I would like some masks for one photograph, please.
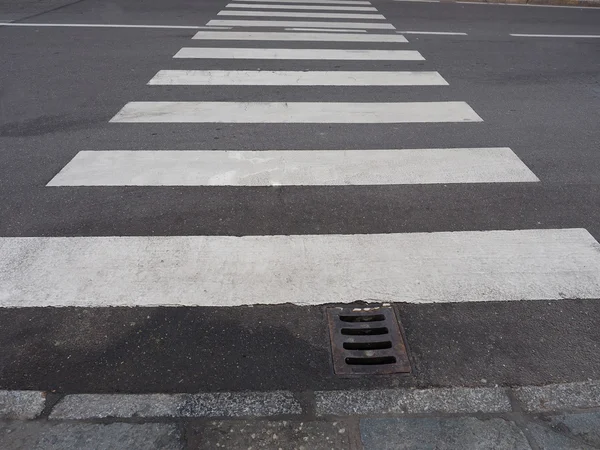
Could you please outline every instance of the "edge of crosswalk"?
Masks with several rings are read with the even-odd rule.
[[[364,300],[387,302],[432,303],[600,298],[600,244],[584,229],[536,229],[532,230],[506,230],[350,235],[190,236],[74,237],[18,237],[0,238],[0,284],[3,288],[0,300],[1,307],[70,306],[102,307],[113,306],[236,306],[258,304],[282,304],[313,305]]]

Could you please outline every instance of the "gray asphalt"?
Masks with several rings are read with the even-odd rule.
[[[217,44],[190,40],[194,30],[0,27],[0,197],[0,236],[202,235],[318,234],[582,227],[600,239],[600,39],[531,39],[510,37],[508,33],[600,34],[600,10],[374,1],[375,5],[398,30],[465,31],[469,36],[407,35],[410,48],[422,52],[425,62],[336,62],[335,69],[404,70],[437,70],[451,85],[444,87],[358,88],[267,87],[230,88],[145,86],[159,69],[196,68],[331,69],[331,63],[316,61],[188,61],[171,59],[181,47]],[[387,385],[530,384],[599,378],[598,302],[563,300],[554,302],[425,306],[398,305],[414,360],[414,376],[352,380],[334,378],[329,367],[326,331],[321,308],[272,307],[255,309],[161,308],[142,310],[32,309],[0,310],[0,388],[55,389],[66,392],[148,392],[235,389],[308,388]],[[542,181],[535,184],[490,184],[354,187],[211,188],[49,188],[44,185],[81,149],[330,149],[472,147],[509,146]],[[468,102],[485,121],[477,124],[344,125],[108,124],[109,119],[129,100],[184,100],[230,101],[411,101],[460,100]],[[0,1],[0,20],[25,22],[203,25],[225,6],[226,1],[144,0],[109,3],[98,0],[29,2]],[[306,43],[273,43],[272,47],[306,47]],[[352,44],[354,48],[386,48],[380,44]],[[250,47],[265,46],[261,41],[235,44]],[[322,43],[318,46],[342,49],[348,45]]]

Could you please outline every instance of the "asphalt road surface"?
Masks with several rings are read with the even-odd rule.
[[[243,1],[132,0],[113,2],[84,0],[0,3],[0,389],[35,389],[62,392],[190,392],[224,390],[304,390],[397,386],[472,386],[538,384],[600,379],[600,9],[387,1]],[[325,306],[356,302],[392,303],[404,328],[412,373],[348,378],[333,374]]]

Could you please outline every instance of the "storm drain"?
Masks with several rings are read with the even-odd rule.
[[[366,374],[381,374],[406,373],[410,372],[410,365],[404,340],[396,316],[392,307],[383,306],[379,307],[335,307],[327,308],[327,312],[335,373],[339,375]]]

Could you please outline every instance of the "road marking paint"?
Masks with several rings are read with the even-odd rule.
[[[355,30],[349,29],[337,29],[315,28],[285,28],[286,31],[315,31],[333,33],[333,32],[338,33],[348,32],[355,33],[366,33],[367,31],[368,30],[353,29]]]
[[[299,10],[297,9],[306,10],[326,10],[349,11],[368,11],[377,12],[377,8],[365,6],[351,6],[323,5],[302,5],[288,4],[284,5],[278,4],[253,4],[235,3],[226,4],[226,8],[238,8],[261,9],[288,9]]]
[[[409,2],[426,3],[440,3],[440,0],[395,0],[393,1],[400,2]]]
[[[470,231],[426,233],[345,235],[243,236],[17,237],[0,237],[0,307],[32,307],[65,306],[88,307],[129,306],[229,306],[290,303],[304,305],[353,302],[357,300],[421,303],[578,299],[600,299],[600,244],[584,229],[542,229],[509,231]]]
[[[510,34],[510,36],[517,37],[523,37],[544,38],[600,38],[600,35],[563,35],[543,34]]]
[[[151,85],[243,85],[266,86],[417,86],[430,86],[449,85],[438,72],[430,71],[417,72],[365,71],[248,71],[209,70],[205,71],[197,70],[161,70],[147,83]]]
[[[467,36],[467,33],[461,32],[449,32],[429,31],[397,31],[397,33],[402,34],[426,35],[442,35],[463,36]]]
[[[479,5],[502,6],[512,6],[533,7],[556,8],[587,9],[585,10],[592,11],[592,10],[596,11],[600,10],[600,8],[581,6],[555,5],[529,4],[505,3],[497,3],[479,2],[461,1],[457,1],[453,3],[469,5]],[[255,1],[257,0],[250,0]]]
[[[110,122],[135,123],[416,123],[439,122],[481,122],[482,120],[466,102],[417,102],[395,103],[351,103],[329,102],[258,102],[254,103],[244,102],[129,102],[112,118]]]
[[[226,10],[222,10],[216,15],[221,16],[234,16],[257,17],[284,17],[307,18],[340,19],[356,19],[379,20],[385,20],[384,16],[380,14],[339,13],[302,12],[280,11],[266,11]]]
[[[165,25],[153,25],[123,24],[99,24],[77,23],[0,23],[0,26],[17,27],[61,27],[90,28],[132,28],[155,29],[192,29],[196,30],[201,29],[221,29],[225,30],[230,29],[233,27],[219,26],[211,26]]]
[[[281,186],[384,185],[458,183],[536,182],[540,181],[509,148],[448,148],[444,149],[364,150],[305,150],[225,151],[81,151],[49,182],[47,186]]]
[[[394,25],[387,23],[380,23],[344,22],[331,22],[319,21],[315,22],[307,21],[290,21],[264,20],[210,20],[207,25],[212,26],[250,27],[284,27],[327,28],[339,28],[380,29],[395,29]]]
[[[407,43],[405,36],[390,34],[369,34],[365,35],[353,34],[340,34],[320,33],[324,29],[310,28],[302,28],[302,30],[311,30],[315,32],[311,33],[275,32],[267,32],[219,31],[212,32],[208,31],[201,31],[195,34],[193,39],[204,40],[233,40],[244,41],[248,40],[265,41],[313,41],[358,42],[384,42]],[[353,32],[365,32],[365,30],[351,30]],[[326,30],[330,32],[337,29]],[[343,31],[351,31],[348,29],[343,29]]]
[[[414,61],[424,60],[421,54],[414,50],[380,50],[358,49],[297,49],[239,48],[184,47],[175,54],[174,58],[232,59],[267,59],[296,60],[347,60]]]
[[[363,1],[341,0],[244,0],[245,3],[249,2],[268,3],[292,3],[315,4],[327,4],[350,5],[371,5],[370,1]]]

